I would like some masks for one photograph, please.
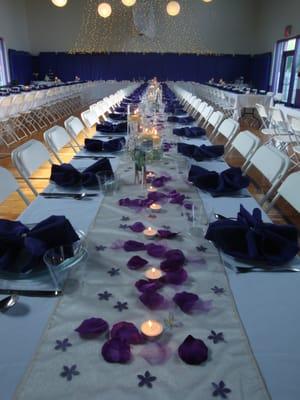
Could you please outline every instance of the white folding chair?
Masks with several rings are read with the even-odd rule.
[[[221,123],[224,118],[224,114],[220,111],[216,111],[212,113],[208,120],[206,125],[204,126],[207,128],[212,127],[212,130],[211,135],[214,135],[217,129]]]
[[[77,152],[71,141],[71,137],[63,127],[56,125],[44,132],[44,139],[48,147],[59,162],[59,163],[63,163],[59,155],[59,151],[65,146],[69,144],[75,153]]]
[[[74,141],[79,148],[80,146],[80,145],[76,138],[82,132],[84,133],[85,128],[79,118],[72,116],[63,122],[66,130]]]
[[[239,133],[233,140],[230,144],[229,148],[227,152],[226,156],[234,149],[240,154],[244,157],[244,162],[241,168],[244,171],[250,159],[261,144],[261,140],[255,135],[251,132],[246,130]]]
[[[198,120],[197,121],[198,124],[203,126],[203,128],[205,128],[207,124],[209,118],[213,112],[214,110],[212,106],[206,106],[201,113],[201,114]]]
[[[99,123],[99,120],[97,115],[94,111],[88,110],[85,111],[81,113],[81,118],[83,122],[88,129],[92,128],[95,124]]]
[[[30,203],[28,199],[20,188],[18,183],[17,181],[10,171],[2,167],[0,167],[0,188],[1,186],[0,195],[0,203],[1,203],[10,195],[15,192],[17,192],[25,203],[29,206]]]
[[[229,146],[232,140],[233,140],[239,129],[239,123],[235,120],[231,118],[228,118],[223,121],[219,126],[217,130],[216,129],[210,137],[211,142],[212,141],[221,135],[227,139],[227,141],[225,145],[225,147]]]
[[[32,191],[37,197],[38,193],[30,181],[32,174],[43,164],[48,161],[51,165],[53,164],[49,152],[44,144],[37,140],[32,139],[21,145],[12,151],[11,156],[13,165],[15,166],[21,176],[25,181]]]
[[[256,151],[249,161],[249,163],[244,172],[246,174],[253,165],[267,180],[270,184],[270,188],[263,198],[258,202],[262,205],[272,195],[273,191],[277,188],[281,181],[285,176],[288,171],[290,164],[290,160],[288,156],[284,153],[274,147],[263,145]]]
[[[289,175],[279,187],[276,195],[269,205],[266,211],[270,210],[278,199],[280,196],[287,202],[300,214],[300,197],[299,193],[300,181],[300,170]]]

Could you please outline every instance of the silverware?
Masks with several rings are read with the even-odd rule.
[[[87,192],[79,193],[68,193],[58,192],[60,193],[52,192],[50,193],[46,192],[42,192],[44,193],[40,193],[40,195],[46,198],[72,198],[78,200],[80,200],[84,198],[97,197],[98,195],[98,193],[85,193]]]
[[[55,297],[63,295],[63,291],[61,290],[33,290],[5,289],[0,289],[0,294],[17,295],[31,297]]]
[[[233,266],[232,269],[236,271],[238,273],[260,272],[273,272],[271,273],[280,272],[300,272],[300,266],[299,268],[295,267],[277,267],[271,268],[273,267],[256,267],[258,266],[250,267],[245,267]]]
[[[87,159],[100,160],[105,158],[112,159],[117,158],[114,156],[75,156],[74,155],[73,160],[83,159]]]
[[[214,215],[217,221],[218,220],[224,220],[228,219],[233,220],[237,220],[237,218],[229,217],[227,217],[221,214],[215,213],[214,214]]]
[[[220,197],[227,198],[250,198],[251,196],[252,195],[244,194],[234,194],[230,195],[225,193],[222,193],[218,194],[212,194],[211,193],[212,197],[216,198]]]
[[[0,300],[0,311],[3,312],[4,312],[13,307],[17,302],[19,298],[18,295],[14,294],[4,298],[5,299]]]

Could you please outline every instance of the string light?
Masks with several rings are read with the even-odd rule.
[[[58,7],[62,7],[66,6],[66,5],[68,1],[69,0],[51,0],[54,5]]]
[[[121,0],[124,5],[128,7],[130,7],[134,5],[135,5],[136,1],[137,0]]]
[[[98,13],[101,17],[106,18],[107,18],[111,15],[112,11],[111,5],[108,3],[100,3],[98,7]]]
[[[177,16],[180,12],[180,4],[176,1],[170,1],[167,5],[166,9],[167,13],[171,16]]]

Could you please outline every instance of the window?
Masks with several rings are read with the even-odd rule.
[[[6,59],[6,54],[5,50],[4,41],[1,37],[0,40],[0,86],[6,85],[8,82],[8,76],[7,72],[8,72],[7,68]]]

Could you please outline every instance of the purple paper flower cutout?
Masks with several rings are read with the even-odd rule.
[[[95,246],[96,250],[99,251],[103,251],[108,247],[101,245],[97,245],[99,246]]]
[[[163,283],[159,280],[140,280],[135,283],[135,287],[141,292],[143,293],[150,292],[154,292],[160,289],[163,285]]]
[[[172,353],[169,347],[163,344],[159,343],[147,343],[142,349],[139,355],[143,358],[151,365],[161,365],[165,363],[170,357]]]
[[[137,375],[137,378],[141,381],[138,384],[139,387],[147,386],[148,388],[152,388],[152,382],[154,382],[157,378],[155,376],[151,376],[150,372],[148,371],[146,371],[144,375]]]
[[[98,297],[100,301],[105,300],[105,301],[109,301],[109,300],[112,295],[113,294],[106,291],[102,292],[104,293],[98,293]]]
[[[228,388],[226,388],[224,381],[220,381],[218,384],[213,382],[212,385],[214,389],[212,396],[217,397],[219,396],[224,399],[227,399],[227,394],[228,394],[232,391]]]
[[[162,245],[159,245],[152,243],[146,245],[147,254],[155,258],[160,258],[164,257],[165,253],[166,253],[167,249],[166,247]]]
[[[126,216],[122,216],[121,221],[125,222],[130,220],[130,217]]]
[[[180,285],[184,283],[188,277],[188,275],[186,271],[182,268],[176,271],[166,272],[166,273],[163,279],[165,283],[169,284]]]
[[[196,248],[198,252],[206,252],[207,248],[202,245],[198,246]]]
[[[190,334],[178,348],[178,353],[180,357],[185,363],[193,365],[198,365],[206,361],[208,357],[208,349],[204,342],[200,339],[196,339]]]
[[[131,355],[130,346],[126,342],[116,338],[114,338],[109,340],[103,345],[101,353],[105,361],[112,363],[126,363],[131,360]]]
[[[118,268],[112,268],[108,271],[106,272],[111,275],[111,277],[115,276],[120,275],[120,269]]]
[[[186,313],[190,313],[194,309],[196,304],[199,300],[199,296],[195,294],[186,292],[182,292],[180,293],[176,293],[174,297],[173,298],[174,303],[179,306],[182,311]]]
[[[67,348],[72,346],[72,344],[70,343],[68,338],[66,338],[62,340],[56,340],[56,346],[53,348],[56,350],[60,350],[64,352],[67,351]]]
[[[111,338],[115,338],[125,342],[128,344],[137,345],[137,344],[141,344],[145,341],[137,328],[133,323],[127,322],[123,321],[125,322],[120,322],[114,325],[111,330]]]
[[[158,234],[160,238],[165,239],[169,239],[173,238],[178,235],[178,232],[172,232],[168,230],[158,230]]]
[[[173,249],[175,250],[170,250],[166,252],[164,256],[165,256],[166,260],[161,263],[160,266],[161,269],[166,272],[171,272],[179,269],[183,267],[185,261],[185,257],[182,251],[178,249]]]
[[[128,309],[128,303],[126,302],[122,302],[118,301],[116,305],[113,307],[116,309],[120,312],[121,312]]]
[[[99,335],[105,332],[109,329],[109,326],[107,322],[101,318],[91,318],[83,321],[80,325],[80,326],[75,329],[79,334],[82,338],[91,338]]]
[[[132,270],[137,270],[145,266],[148,262],[148,261],[139,256],[133,256],[127,263],[128,268]]]
[[[224,341],[224,336],[223,332],[217,333],[213,330],[212,329],[210,336],[209,334],[208,339],[213,341],[214,344],[216,344],[220,342],[224,342],[225,340]]]
[[[225,293],[225,289],[220,287],[214,286],[214,287],[210,289],[217,295],[221,295]]]
[[[137,251],[141,251],[145,250],[145,244],[141,242],[131,240],[124,242],[124,250],[128,252]]]
[[[139,233],[140,233],[144,231],[146,227],[144,225],[142,222],[137,222],[132,225],[128,227],[134,232]]]
[[[119,230],[120,229],[126,230],[129,226],[126,224],[120,224],[119,226]]]
[[[60,376],[67,379],[67,381],[71,381],[72,380],[74,376],[78,376],[80,373],[77,369],[77,365],[75,364],[70,367],[66,366],[63,366],[63,369],[61,373],[60,372]]]
[[[161,295],[158,293],[151,291],[147,291],[143,293],[139,298],[144,305],[148,308],[152,310],[159,309],[165,304],[165,298]]]

